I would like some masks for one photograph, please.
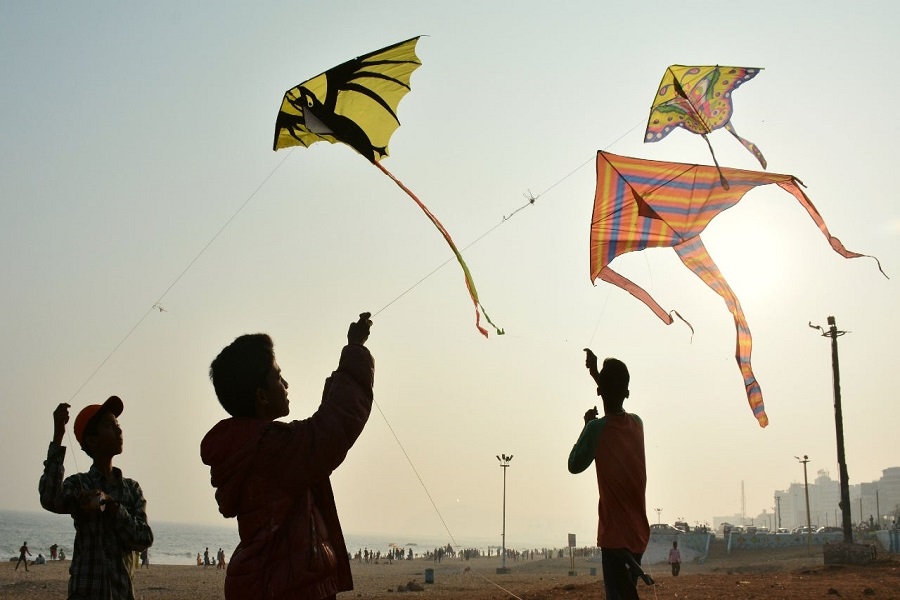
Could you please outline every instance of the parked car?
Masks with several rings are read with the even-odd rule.
[[[656,534],[679,534],[683,533],[683,532],[667,524],[650,524],[650,531],[651,535]]]
[[[821,527],[816,530],[815,533],[839,533],[844,531],[841,527],[829,526],[824,526],[826,527]]]

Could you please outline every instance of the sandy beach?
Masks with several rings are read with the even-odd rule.
[[[867,567],[824,566],[821,553],[808,556],[805,548],[755,553],[684,564],[679,578],[672,577],[666,564],[654,564],[648,568],[657,583],[653,589],[640,583],[639,592],[643,598],[735,599],[801,599],[826,597],[900,599],[900,559],[886,557]],[[568,558],[512,562],[507,560],[508,574],[496,575],[499,559],[495,557],[467,561],[453,559],[437,564],[425,559],[374,564],[352,563],[356,590],[342,594],[339,598],[390,599],[401,597],[417,598],[499,600],[506,598],[587,600],[603,597],[602,579],[597,575],[591,575],[591,568],[600,571],[599,563],[576,558],[575,575],[569,575],[571,564]],[[135,573],[135,595],[138,600],[210,600],[223,598],[224,572],[211,567],[152,565]],[[0,564],[0,598],[7,600],[44,600],[66,597],[69,562],[30,566],[27,574],[21,565],[16,572],[12,561]],[[425,583],[425,569],[434,569],[434,583]],[[410,582],[414,591],[407,590]]]

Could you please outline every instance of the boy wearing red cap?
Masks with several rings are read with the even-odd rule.
[[[123,412],[123,403],[118,397],[112,396],[101,405],[88,405],[78,414],[73,427],[75,436],[82,448],[93,460],[91,470],[64,478],[64,461],[66,449],[62,444],[66,424],[69,420],[69,403],[60,403],[54,412],[54,434],[39,484],[40,504],[48,511],[72,516],[76,531],[70,573],[68,595],[70,599],[108,598],[135,599],[127,561],[132,560],[133,554],[149,547],[153,541],[153,534],[147,522],[143,493],[137,481],[122,477],[121,470],[112,466],[112,458],[122,452],[123,438],[117,418]]]

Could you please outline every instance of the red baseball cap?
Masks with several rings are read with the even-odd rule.
[[[105,410],[111,413],[116,417],[120,416],[124,408],[122,400],[116,396],[111,396],[102,404],[89,405],[82,409],[76,417],[73,429],[77,441],[83,445],[83,440],[84,432],[88,424],[100,411]]]

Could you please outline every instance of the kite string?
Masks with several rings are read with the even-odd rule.
[[[507,215],[503,215],[501,220],[472,241],[460,249],[460,253],[467,250],[500,227],[521,211],[533,205],[542,197],[564,182],[596,159],[593,156],[565,175],[536,196],[529,191],[525,195],[527,202]],[[394,298],[371,316],[375,316],[382,312],[421,284],[446,265],[455,259],[448,258]],[[602,148],[608,150],[643,123],[643,119]]]
[[[256,195],[265,184],[284,163],[293,151],[293,148],[285,156],[264,179],[202,248],[159,297],[156,301],[138,320],[134,325],[93,371],[70,398],[70,402],[84,389],[97,373],[129,338],[153,310],[164,311],[161,305],[162,301],[198,260]]]
[[[459,548],[459,545],[436,504],[425,483],[415,466],[410,456],[401,442],[398,436],[378,403],[373,398],[373,403],[384,421],[423,489],[436,514],[440,520],[452,543],[455,548]],[[522,600],[519,596],[488,578],[474,571],[470,571],[477,577],[495,586],[517,600]]]
[[[207,250],[257,194],[268,181],[285,162],[293,152],[293,147],[262,181],[202,248],[159,297],[156,301],[137,321],[125,335],[106,356],[69,398],[70,405],[74,400],[119,349],[131,336],[151,313],[155,310],[163,312],[162,301]],[[72,451],[71,455],[77,471],[79,468],[76,453]],[[74,447],[69,430],[66,431],[70,446]]]

